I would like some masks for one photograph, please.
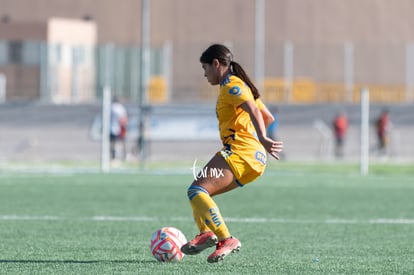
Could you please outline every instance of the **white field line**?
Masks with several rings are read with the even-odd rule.
[[[23,215],[25,216],[11,215],[4,215],[0,216],[0,221],[44,221],[59,220],[63,220],[59,217],[55,216],[31,216]]]
[[[299,219],[271,218],[262,218],[258,217],[244,218],[238,218],[226,217],[225,222],[246,223],[269,223],[292,224],[399,224],[414,225],[414,219],[403,219],[399,218],[395,219],[386,218],[368,219],[327,219],[323,220]],[[145,222],[168,221],[193,221],[193,219],[189,217],[160,217],[138,216],[102,216],[82,217],[78,218],[57,216],[35,216],[21,215],[23,216],[15,215],[0,215],[0,222],[9,221],[60,221],[69,220],[88,221],[103,222],[107,221],[114,222]]]

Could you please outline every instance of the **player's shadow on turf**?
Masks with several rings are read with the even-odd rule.
[[[52,263],[73,264],[88,264],[105,263],[109,264],[114,263],[129,263],[133,264],[142,263],[146,263],[155,262],[152,260],[16,260],[4,259],[0,259],[0,263]]]

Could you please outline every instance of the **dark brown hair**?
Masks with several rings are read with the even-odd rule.
[[[247,84],[251,91],[253,95],[254,99],[256,99],[260,97],[259,91],[253,83],[250,78],[240,64],[234,61],[233,60],[233,55],[229,49],[225,46],[220,44],[213,44],[205,50],[202,54],[200,58],[200,62],[207,64],[212,64],[214,59],[216,59],[222,64],[230,67],[231,73],[243,80]]]

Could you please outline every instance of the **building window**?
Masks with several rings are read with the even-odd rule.
[[[0,65],[4,65],[8,63],[8,42],[6,41],[0,41]]]
[[[9,55],[8,53],[9,59],[9,63],[14,64],[21,64],[22,62],[22,54],[23,46],[21,41],[10,41],[9,44]]]

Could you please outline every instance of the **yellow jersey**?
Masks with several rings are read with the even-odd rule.
[[[255,100],[250,89],[239,77],[232,75],[227,75],[224,80],[220,83],[220,93],[218,97],[216,108],[216,112],[218,120],[220,136],[224,147],[221,153],[226,159],[226,154],[229,155],[235,153],[246,162],[249,166],[264,166],[266,163],[266,151],[260,142],[257,137],[256,131],[248,113],[241,108],[241,104],[250,100],[254,101],[259,109],[263,109],[264,105],[260,99]]]

